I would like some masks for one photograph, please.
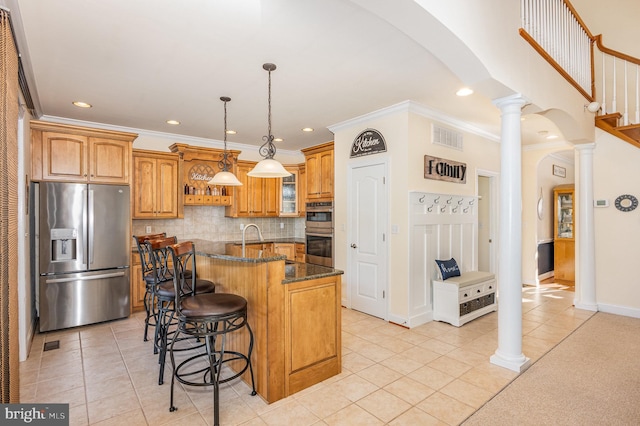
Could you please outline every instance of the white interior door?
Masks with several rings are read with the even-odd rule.
[[[387,212],[386,169],[386,164],[375,164],[351,168],[350,205],[350,231],[349,235],[350,255],[350,276],[351,308],[381,318],[386,319],[387,309],[388,277],[387,230]]]
[[[496,191],[495,186],[497,181],[496,176],[487,173],[479,172],[477,177],[478,205],[478,270],[495,273],[496,263],[495,252],[496,254],[495,233],[495,218],[494,214],[497,210],[496,199],[495,195]]]

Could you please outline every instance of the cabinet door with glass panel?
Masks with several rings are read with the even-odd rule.
[[[575,194],[573,185],[562,185],[554,188],[554,280],[557,282],[572,285],[575,279],[575,237],[576,233],[575,220]]]
[[[281,182],[280,201],[280,208],[279,215],[280,217],[287,216],[298,216],[299,214],[298,202],[299,192],[299,176],[297,167],[285,167],[291,174],[290,176],[282,178]]]
[[[554,188],[554,195],[555,211],[554,224],[555,228],[554,235],[554,239],[569,239],[573,240],[575,238],[574,219],[574,185],[563,185]]]

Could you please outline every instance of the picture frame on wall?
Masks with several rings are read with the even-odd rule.
[[[566,178],[566,168],[557,165],[553,165],[553,175],[556,176],[564,178]]]

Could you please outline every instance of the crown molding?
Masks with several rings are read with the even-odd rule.
[[[384,117],[401,112],[407,112],[422,116],[442,123],[461,131],[477,135],[496,142],[500,142],[500,136],[496,134],[489,132],[458,119],[450,116],[440,111],[430,108],[411,100],[407,100],[369,113],[326,127],[334,133],[343,129],[358,125],[362,125],[372,120]]]
[[[89,127],[108,130],[120,131],[139,134],[137,135],[158,139],[168,139],[174,142],[195,144],[201,146],[224,149],[224,141],[178,134],[126,127],[66,118],[61,117],[45,115],[38,119],[62,124],[66,124]],[[259,146],[231,142],[227,140],[227,148],[230,149],[243,151],[251,151],[259,153]],[[300,155],[302,151],[285,150],[278,147],[278,152],[289,155]]]

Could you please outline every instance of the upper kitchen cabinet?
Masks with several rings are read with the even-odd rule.
[[[32,180],[78,182],[124,184],[130,184],[130,161],[132,149],[132,143],[138,134],[88,128],[33,120],[31,124],[32,142],[31,150],[32,162]]]
[[[279,213],[280,178],[256,178],[250,177],[246,174],[253,169],[256,163],[248,161],[238,160],[236,176],[242,182],[242,186],[233,187],[234,192],[232,205],[226,208],[225,215],[229,217],[277,217]]]
[[[306,178],[306,196],[307,200],[332,200],[334,195],[333,187],[334,175],[333,142],[329,142],[324,144],[308,148],[302,150],[305,156]]]
[[[223,158],[224,150],[213,148],[200,147],[177,143],[170,146],[170,150],[180,156],[180,183],[179,216],[183,217],[183,206],[200,206],[205,205],[228,206],[232,204],[234,189],[230,187],[213,186],[208,183],[216,174],[223,169]],[[241,151],[227,149],[227,170],[237,175],[237,158]]]
[[[304,204],[304,194],[301,201],[300,178],[299,166],[285,166],[285,169],[291,173],[291,175],[280,179],[281,183],[280,189],[279,206],[279,217],[298,217],[300,214],[300,206]]]
[[[133,186],[132,191],[133,219],[165,219],[178,217],[178,180],[179,162],[176,154],[142,150],[133,150]]]

